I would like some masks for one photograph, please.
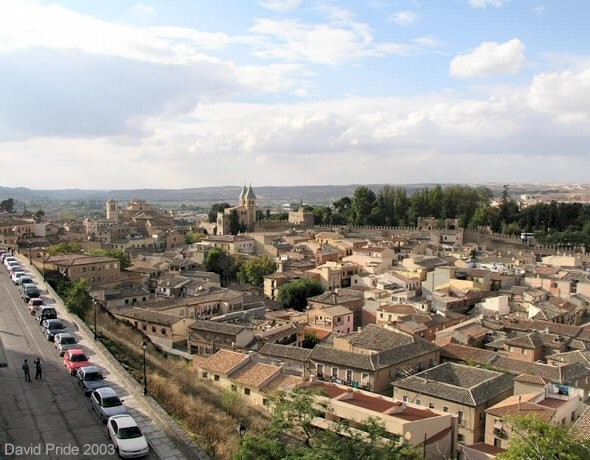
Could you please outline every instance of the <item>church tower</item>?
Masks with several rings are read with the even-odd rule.
[[[246,209],[247,219],[246,225],[249,232],[255,231],[256,217],[256,212],[257,208],[256,203],[257,198],[250,184],[244,196],[244,205]]]
[[[106,219],[109,220],[114,220],[118,219],[119,211],[117,201],[111,199],[106,202],[105,206],[106,214]]]
[[[240,194],[239,199],[239,206],[246,206],[246,199],[245,197],[247,193],[247,189],[246,185],[244,185]]]

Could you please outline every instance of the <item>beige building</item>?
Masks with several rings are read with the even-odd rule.
[[[206,248],[220,248],[231,254],[232,253],[254,254],[256,250],[255,240],[247,235],[217,235],[209,236],[201,240],[199,246]]]
[[[168,348],[172,348],[175,343],[179,343],[186,342],[188,335],[188,327],[196,321],[194,320],[157,312],[143,308],[133,307],[135,308],[117,310],[113,314],[118,318],[124,320],[132,324],[136,328],[146,334],[151,340],[157,344],[163,345]]]
[[[498,403],[486,410],[485,443],[504,449],[508,449],[512,435],[512,428],[505,418],[511,415],[535,415],[548,422],[565,425],[575,422],[585,407],[582,401],[583,391],[578,389],[570,388],[559,388],[549,383],[541,392],[514,395]]]
[[[64,277],[71,281],[76,281],[84,277],[89,284],[110,283],[119,281],[121,277],[120,268],[120,261],[116,258],[100,256],[92,256],[77,254],[64,254],[50,257],[46,261],[46,270],[58,270]]]
[[[198,320],[189,326],[189,333],[187,345],[189,353],[204,355],[214,354],[218,351],[224,349],[228,350],[244,348],[254,341],[254,328],[235,324]]]
[[[350,262],[339,262],[329,261],[324,264],[320,265],[313,269],[305,271],[305,274],[311,278],[316,279],[321,283],[324,290],[332,290],[351,286],[352,282],[352,277],[360,272],[360,268],[356,263]]]
[[[320,391],[325,396],[318,396],[318,400],[326,404],[328,408],[322,415],[314,420],[314,425],[321,428],[326,428],[330,422],[339,422],[348,421],[354,424],[366,422],[370,417],[381,421],[387,432],[405,438],[409,443],[424,458],[430,460],[445,460],[452,457],[455,451],[457,428],[457,417],[452,414],[411,404],[392,398],[363,391],[336,384],[320,382],[313,382],[302,386]]]
[[[470,445],[484,440],[485,424],[485,410],[513,394],[513,379],[510,375],[475,367],[448,362],[393,383],[394,389],[394,397],[413,404],[454,414],[458,416],[458,443],[462,445]]]

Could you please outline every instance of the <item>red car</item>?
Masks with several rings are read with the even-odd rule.
[[[88,358],[85,354],[81,349],[70,349],[65,352],[64,357],[64,365],[68,370],[71,375],[75,375],[78,369],[85,366],[89,366],[90,362]]]

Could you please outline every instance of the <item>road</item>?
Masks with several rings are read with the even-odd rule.
[[[89,400],[76,384],[75,378],[68,375],[59,356],[52,343],[47,341],[22,300],[18,289],[12,282],[4,266],[0,264],[0,336],[9,366],[0,370],[0,458],[37,459],[115,459],[114,449],[107,435],[105,427],[90,407]],[[21,366],[25,358],[31,362],[38,356],[44,362],[43,381],[34,380],[34,366],[31,365],[32,382],[26,382]],[[80,343],[92,360],[93,352],[86,340]],[[159,458],[151,450],[148,459]],[[76,334],[75,325],[70,324],[69,329]],[[46,303],[52,304],[52,299],[45,297]],[[103,368],[104,372],[108,379],[108,369]]]

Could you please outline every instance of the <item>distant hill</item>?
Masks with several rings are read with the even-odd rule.
[[[152,202],[185,202],[206,204],[222,202],[236,203],[241,190],[240,186],[209,187],[180,189],[142,189],[120,190],[94,190],[74,189],[52,190],[37,190],[21,187],[12,188],[0,186],[0,200],[10,198],[23,202],[36,201],[105,201],[109,199],[124,201],[137,198]],[[260,203],[270,203],[275,204],[303,202],[308,203],[330,203],[344,196],[352,197],[359,184],[348,185],[287,186],[253,186]],[[517,184],[509,186],[512,195],[551,190],[556,191],[569,189],[569,185],[540,185]],[[407,184],[399,186],[405,188],[410,193],[422,188],[432,188],[437,184]],[[497,193],[502,189],[502,184],[483,184]],[[385,184],[372,184],[366,185],[377,193]],[[452,184],[439,184],[444,187]]]

